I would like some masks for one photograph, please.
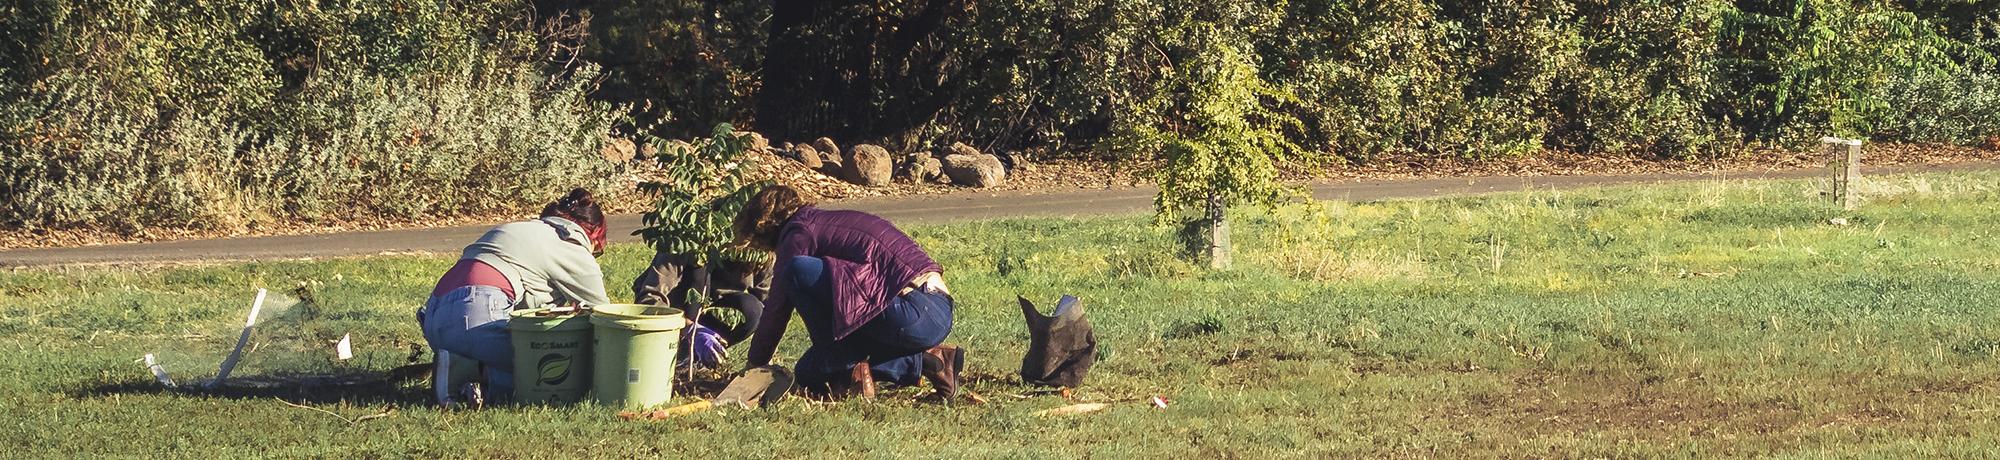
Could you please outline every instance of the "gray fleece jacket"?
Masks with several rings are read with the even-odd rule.
[[[460,259],[474,259],[492,266],[508,278],[516,295],[515,309],[558,306],[573,303],[588,305],[602,305],[610,303],[603,282],[601,268],[589,249],[592,245],[582,228],[569,220],[557,217],[547,217],[542,219],[503,224],[492,229],[464,250]]]

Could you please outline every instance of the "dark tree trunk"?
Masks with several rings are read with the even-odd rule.
[[[956,102],[970,80],[981,76],[997,61],[1009,61],[1019,54],[1017,50],[979,51],[972,57],[964,50],[925,45],[950,36],[957,22],[975,20],[971,0],[928,0],[903,10],[870,3],[774,0],[754,127],[775,138],[797,141],[829,136],[841,143],[873,142],[900,136],[924,126]]]
[[[838,6],[818,0],[774,0],[768,27],[765,60],[760,70],[762,85],[757,98],[755,128],[777,139],[810,140],[822,129],[818,122],[826,106],[820,90],[831,77],[832,69],[824,68],[820,59],[833,44],[816,40],[811,30],[815,18],[824,16]]]

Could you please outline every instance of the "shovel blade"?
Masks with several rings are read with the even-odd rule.
[[[774,403],[785,395],[793,383],[794,377],[790,370],[781,366],[769,365],[746,370],[743,375],[732,380],[713,400],[715,405],[731,405],[749,408],[755,408]]]

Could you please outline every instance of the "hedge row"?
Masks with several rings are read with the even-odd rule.
[[[404,219],[518,208],[558,195],[569,187],[601,185],[615,166],[595,154],[624,115],[623,110],[588,97],[598,73],[592,65],[552,68],[537,53],[551,46],[517,22],[527,14],[526,5],[372,1],[320,2],[118,0],[106,1],[25,0],[0,7],[0,116],[0,222],[25,228],[88,226],[126,231],[152,226],[183,228],[234,228],[278,221],[390,217]]]
[[[1802,147],[1828,133],[1874,140],[1974,144],[2000,134],[1999,3],[1929,0],[914,0],[905,2],[472,0],[459,1],[25,0],[0,4],[0,220],[20,226],[238,226],[279,219],[329,219],[385,215],[409,218],[519,208],[571,186],[599,184],[614,166],[594,156],[607,137],[636,126],[673,138],[696,136],[729,121],[786,141],[827,137],[903,149],[963,140],[985,148],[1125,156],[1158,154],[1117,148],[1116,133],[1142,123],[1170,131],[1194,118],[1175,116],[1176,69],[1223,45],[1264,91],[1260,112],[1284,118],[1283,143],[1360,162],[1386,155],[1493,157],[1561,150],[1593,154],[1689,157],[1733,154],[1748,146]]]

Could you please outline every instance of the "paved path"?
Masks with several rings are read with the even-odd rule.
[[[451,253],[480,236],[491,224],[465,226],[307,235],[248,237],[123,244],[81,247],[0,250],[0,267],[310,258],[421,251]],[[1111,189],[1079,189],[1047,192],[971,192],[932,196],[867,198],[829,203],[827,207],[869,211],[903,225],[1029,216],[1080,216],[1146,212],[1152,207],[1153,188],[1139,187]],[[1529,190],[1570,189],[1613,185],[1724,179],[1767,179],[1813,177],[1825,172],[1818,168],[1772,172],[1506,177],[1460,177],[1314,183],[1308,187],[1315,198],[1357,201],[1461,195]],[[1949,165],[1864,168],[1867,174],[2000,169],[2000,162],[1973,162]],[[640,225],[639,215],[618,215],[610,217],[612,243],[637,240],[628,234]]]

